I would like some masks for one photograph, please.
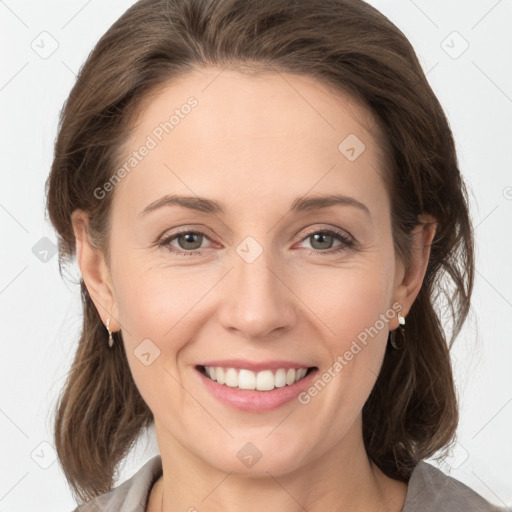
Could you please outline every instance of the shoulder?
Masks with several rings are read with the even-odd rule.
[[[453,512],[504,512],[502,509],[490,503],[477,493],[461,482],[447,475],[439,469],[428,463],[421,461],[414,469],[409,480],[408,489],[403,512],[431,512],[442,510]]]
[[[98,512],[99,509],[103,512],[117,512],[120,510],[130,510],[130,512],[145,512],[147,507],[150,491],[154,483],[160,476],[162,472],[162,464],[160,455],[156,455],[145,463],[133,476],[121,484],[115,487],[110,491],[95,498],[77,507],[73,512]]]

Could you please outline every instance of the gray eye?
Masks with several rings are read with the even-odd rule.
[[[311,246],[315,249],[330,249],[335,238],[331,235],[326,233],[317,233],[310,236],[309,238],[311,241]]]
[[[185,234],[179,235],[176,239],[180,248],[186,250],[191,250],[200,248],[202,244],[202,239],[203,235],[199,233],[187,233]]]

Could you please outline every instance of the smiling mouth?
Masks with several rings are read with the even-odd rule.
[[[268,369],[256,372],[246,369],[229,368],[219,367],[210,367],[201,365],[197,365],[195,368],[206,377],[215,382],[221,385],[242,390],[271,391],[274,389],[292,385],[301,380],[314,371],[318,369],[316,366],[307,368],[280,368],[273,370]]]

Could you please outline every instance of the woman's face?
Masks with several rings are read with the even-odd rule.
[[[280,475],[310,463],[320,456],[352,457],[361,447],[361,410],[375,382],[382,363],[389,329],[397,328],[396,311],[410,307],[402,266],[395,257],[391,230],[390,203],[383,179],[382,156],[364,111],[350,97],[330,91],[311,78],[287,74],[244,75],[229,69],[206,68],[190,73],[154,95],[146,105],[126,147],[127,172],[118,174],[123,179],[105,193],[114,193],[110,244],[112,301],[109,307],[112,331],[121,328],[130,367],[138,389],[154,415],[160,450],[174,457],[178,451],[225,472]],[[225,368],[222,372],[230,385],[216,383],[200,371],[208,363]],[[293,368],[316,368],[294,384]],[[149,209],[166,196],[188,198]],[[272,390],[239,390],[236,378],[242,386],[276,387]],[[327,195],[340,201],[312,201]],[[230,367],[256,371],[228,371]]]

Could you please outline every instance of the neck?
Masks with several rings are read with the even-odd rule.
[[[276,476],[267,471],[262,476],[250,476],[223,472],[199,459],[169,436],[163,446],[158,436],[162,461],[163,475],[153,487],[147,512],[159,512],[175,510],[210,512],[221,510],[228,512],[243,510],[247,512],[260,512],[264,510],[279,510],[283,512],[311,512],[345,510],[356,512],[382,511],[399,512],[402,508],[406,497],[407,485],[384,475],[367,457],[361,435],[356,443],[354,439],[344,439],[343,443],[312,461],[290,472]]]

